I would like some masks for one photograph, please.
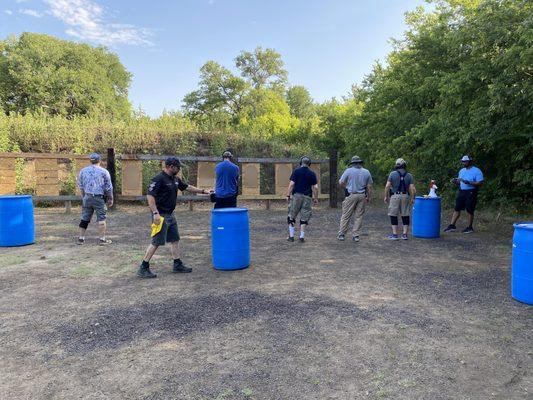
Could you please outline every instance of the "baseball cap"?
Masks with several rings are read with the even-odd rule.
[[[177,167],[181,167],[181,164],[178,158],[174,157],[168,157],[165,161],[165,165],[169,167],[172,166]]]
[[[89,159],[92,161],[97,161],[101,160],[101,156],[98,153],[94,152],[89,155]]]
[[[229,151],[225,151],[222,156],[224,158],[233,158],[233,154]]]
[[[463,162],[468,161],[472,161],[472,158],[470,156],[466,155],[464,155],[461,160]]]
[[[404,159],[402,158],[398,158],[395,163],[396,166],[406,165],[406,163]]]

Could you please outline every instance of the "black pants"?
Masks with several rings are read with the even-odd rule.
[[[221,208],[232,208],[237,207],[237,195],[221,198],[217,197],[216,196],[214,208],[216,209]]]

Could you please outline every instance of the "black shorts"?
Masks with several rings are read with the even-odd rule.
[[[233,208],[237,207],[237,195],[223,198],[216,197],[214,208],[216,209],[221,208]]]
[[[161,214],[164,219],[163,225],[161,231],[156,234],[152,239],[151,243],[155,246],[162,246],[166,243],[170,243],[175,242],[180,240],[177,222],[175,218],[174,214]]]
[[[471,190],[460,190],[456,198],[455,211],[459,212],[465,210],[470,214],[474,214],[477,202],[477,189]]]

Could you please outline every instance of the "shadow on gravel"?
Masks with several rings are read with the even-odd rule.
[[[315,341],[339,329],[351,332],[355,330],[368,329],[369,321],[376,321],[393,326],[407,326],[426,331],[426,334],[441,334],[449,329],[445,321],[438,320],[397,307],[380,305],[372,308],[362,309],[348,302],[339,301],[324,296],[302,299],[296,293],[281,297],[266,295],[251,291],[241,291],[223,295],[210,295],[187,299],[169,298],[166,302],[138,304],[125,308],[114,308],[104,309],[100,313],[78,323],[56,326],[52,332],[40,335],[40,339],[43,344],[58,343],[71,354],[91,352],[96,349],[111,349],[126,345],[133,341],[141,339],[158,340],[172,338],[182,338],[188,335],[238,323],[239,321],[261,317],[266,323],[261,324],[263,331],[258,332],[266,339],[298,343]]]

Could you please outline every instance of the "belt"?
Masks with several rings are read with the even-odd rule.
[[[100,194],[84,193],[87,195],[94,197],[102,197],[103,199],[104,195]]]
[[[351,192],[350,195],[353,194],[366,194],[366,192]]]

